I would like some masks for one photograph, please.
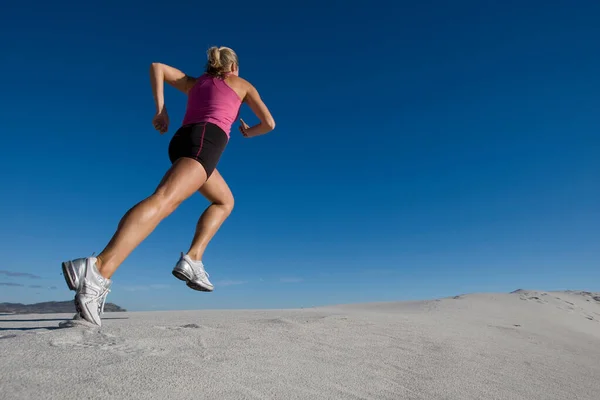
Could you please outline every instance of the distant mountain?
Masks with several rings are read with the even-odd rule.
[[[63,313],[75,313],[76,311],[74,303],[71,299],[71,301],[53,302],[45,302],[33,304],[9,303],[0,303],[0,313],[29,314]],[[113,303],[106,303],[104,307],[104,312],[125,312],[126,310]]]

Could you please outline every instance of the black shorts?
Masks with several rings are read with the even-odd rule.
[[[208,178],[213,173],[228,142],[228,137],[224,131],[215,124],[202,122],[200,123],[190,124],[180,127],[174,135],[170,142],[168,151],[171,163],[182,157],[188,157],[196,160],[205,168]]]

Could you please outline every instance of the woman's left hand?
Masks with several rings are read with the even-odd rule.
[[[240,118],[240,124],[239,129],[242,134],[244,137],[248,137],[247,132],[247,131],[250,127]]]

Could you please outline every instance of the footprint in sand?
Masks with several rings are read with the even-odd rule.
[[[157,325],[153,327],[160,330],[179,331],[183,331],[196,330],[196,334],[183,333],[188,337],[196,343],[198,347],[193,346],[195,357],[201,358],[207,361],[212,359],[213,357],[208,351],[208,346],[207,342],[205,338],[202,334],[202,326],[193,323],[177,326],[165,326]]]
[[[185,324],[187,325],[175,326],[155,326],[153,327],[162,330],[173,330],[192,329],[198,329],[202,327],[196,324]]]
[[[0,339],[5,339],[14,338],[18,336],[19,335],[14,334],[10,334],[8,335],[0,336]]]
[[[55,347],[71,349],[75,348],[84,349],[108,351],[121,356],[141,356],[146,355],[155,356],[164,354],[167,351],[138,344],[129,343],[124,339],[117,336],[102,332],[98,329],[85,329],[79,329],[65,330],[61,336],[51,340],[50,345]]]

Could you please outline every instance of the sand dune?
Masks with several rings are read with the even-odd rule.
[[[0,316],[0,398],[5,399],[311,399],[558,399],[600,399],[600,294],[581,292],[543,292],[523,290],[508,294],[474,294],[429,301],[345,305],[297,310],[202,311],[106,313],[101,331],[80,326],[60,328],[58,324],[73,317],[68,314]]]

